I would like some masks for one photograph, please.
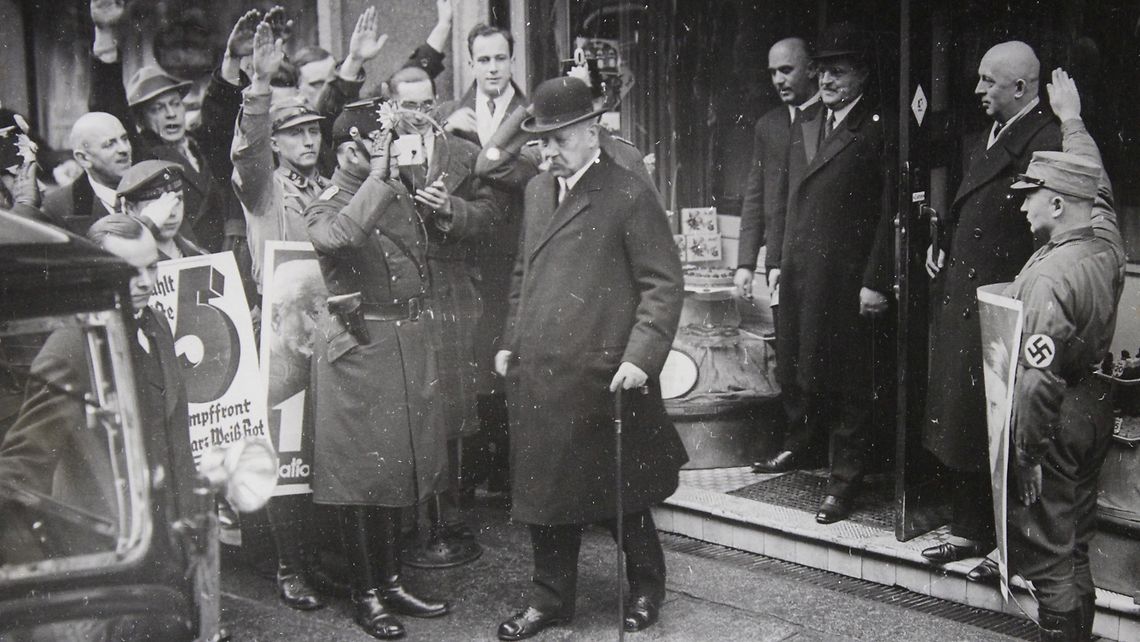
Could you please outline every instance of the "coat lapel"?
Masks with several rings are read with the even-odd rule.
[[[981,135],[975,143],[975,151],[962,182],[955,196],[953,205],[956,206],[970,194],[1001,175],[1011,162],[1023,156],[1025,148],[1032,136],[1048,123],[1052,116],[1044,112],[1042,105],[1039,106],[1013,123],[988,151],[985,147],[988,137],[988,130]]]
[[[540,199],[544,203],[549,203],[553,211],[542,235],[529,254],[531,258],[561,229],[589,207],[591,197],[590,193],[601,189],[600,178],[607,174],[608,159],[603,152],[598,161],[582,177],[565,199],[557,208],[553,207],[558,188],[557,180],[551,175],[549,185]]]
[[[823,141],[814,158],[809,155],[810,160],[804,176],[804,180],[829,162],[856,139],[858,131],[867,116],[868,108],[868,100],[865,95],[852,109],[831,135]],[[821,110],[818,116],[814,121],[817,125],[817,130],[822,136],[822,124],[826,110]]]

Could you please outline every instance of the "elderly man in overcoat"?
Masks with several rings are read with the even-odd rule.
[[[512,284],[511,303],[502,349],[496,355],[496,369],[507,377],[511,419],[512,518],[529,525],[535,566],[528,607],[500,625],[499,639],[516,640],[529,637],[553,624],[569,621],[574,612],[578,553],[582,528],[589,523],[606,523],[614,533],[617,503],[612,391],[623,389],[625,430],[622,463],[623,541],[631,592],[624,614],[624,629],[636,632],[655,623],[665,591],[665,558],[648,508],[676,490],[679,468],[688,458],[664,407],[657,380],[678,325],[683,295],[682,276],[666,217],[652,189],[630,172],[621,168],[599,148],[597,115],[588,87],[578,79],[558,78],[542,83],[534,93],[533,117],[524,122],[527,130],[542,135],[543,154],[551,169],[530,181],[525,194],[524,232]]]
[[[942,236],[950,241],[945,247],[928,249],[927,270],[933,278],[931,354],[936,355],[938,367],[931,370],[923,429],[923,445],[951,470],[950,491],[952,505],[951,540],[922,551],[929,561],[944,563],[984,555],[995,546],[990,482],[981,336],[976,290],[981,285],[1011,281],[1034,250],[1033,239],[1015,198],[1008,192],[1012,179],[1026,168],[1034,151],[1060,150],[1060,128],[1047,106],[1039,104],[1039,61],[1030,46],[1014,41],[993,46],[981,59],[975,92],[994,123],[966,143],[963,166],[964,176],[948,211]],[[971,579],[985,579],[984,567],[979,567]]]
[[[790,194],[782,240],[780,292],[782,310],[777,327],[778,374],[789,424],[783,450],[764,464],[770,470],[786,470],[802,464],[817,431],[829,431],[831,456],[830,478],[815,520],[825,524],[847,519],[866,468],[868,435],[876,399],[891,398],[888,344],[884,337],[891,327],[887,312],[891,275],[890,208],[885,206],[893,189],[887,169],[895,162],[889,148],[890,130],[872,97],[864,94],[871,72],[864,46],[866,38],[850,25],[838,24],[827,32],[815,57],[824,109],[793,133],[789,175]]]

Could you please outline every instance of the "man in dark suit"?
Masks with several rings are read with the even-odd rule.
[[[945,219],[947,246],[928,249],[927,271],[933,279],[931,352],[939,357],[938,371],[931,371],[923,429],[923,445],[950,469],[949,489],[952,501],[951,540],[921,552],[930,561],[941,563],[985,555],[995,544],[990,475],[980,326],[976,309],[976,288],[981,285],[1011,281],[1034,250],[1033,238],[1008,188],[1015,176],[1026,169],[1034,151],[1060,150],[1060,129],[1047,106],[1039,104],[1039,61],[1031,48],[1023,42],[1005,42],[992,47],[980,61],[975,92],[993,123],[966,143],[963,162],[964,176]],[[971,579],[986,579],[988,566],[978,566]]]
[[[573,77],[545,81],[535,92],[533,116],[523,123],[525,130],[542,135],[543,156],[551,169],[530,181],[525,194],[525,228],[512,282],[511,301],[502,347],[495,357],[496,371],[507,378],[511,411],[512,519],[529,525],[535,566],[527,607],[500,625],[499,639],[520,640],[574,616],[578,553],[583,525],[602,522],[616,534],[615,456],[612,391],[624,389],[626,429],[622,462],[624,535],[620,544],[626,553],[631,600],[624,606],[624,629],[635,632],[654,624],[665,593],[665,562],[649,509],[677,489],[679,468],[686,460],[685,450],[664,408],[657,380],[678,324],[683,297],[682,276],[666,217],[653,190],[634,174],[621,168],[599,148],[597,116],[588,86]]]
[[[867,37],[849,25],[839,24],[829,29],[816,56],[821,99],[826,107],[794,134],[790,162],[790,195],[782,239],[780,287],[781,309],[777,331],[778,375],[788,416],[788,430],[781,453],[760,465],[771,471],[788,470],[802,463],[817,431],[830,431],[831,466],[827,492],[815,519],[824,524],[839,521],[849,516],[865,469],[868,432],[876,399],[891,393],[875,389],[891,380],[877,347],[890,323],[882,317],[887,310],[891,276],[890,209],[883,207],[893,189],[886,168],[894,162],[888,144],[891,131],[865,91],[871,71],[864,45]]]
[[[771,238],[780,238],[783,227],[788,195],[787,176],[792,127],[798,127],[805,120],[812,120],[822,107],[818,97],[818,84],[806,43],[800,38],[786,38],[774,44],[768,52],[768,71],[782,104],[763,115],[755,124],[752,160],[741,212],[738,266],[734,280],[740,296],[751,298],[753,277],[761,245],[767,246],[765,267],[774,316],[776,312],[781,247],[771,242]]]
[[[129,137],[122,123],[112,115],[100,111],[83,114],[73,125],[70,136],[70,142],[75,160],[84,170],[85,174],[70,184],[50,193],[44,198],[42,212],[47,221],[79,235],[85,235],[92,223],[116,210],[116,190],[122,177],[132,164],[132,149]]]

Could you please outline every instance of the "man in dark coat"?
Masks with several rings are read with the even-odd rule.
[[[525,228],[512,283],[511,302],[502,347],[495,358],[497,371],[508,378],[511,428],[512,518],[529,525],[536,566],[527,607],[498,627],[500,640],[527,639],[552,624],[569,621],[574,613],[579,543],[584,524],[602,522],[614,529],[616,510],[612,391],[624,389],[623,501],[625,530],[621,545],[626,552],[631,598],[625,607],[625,630],[641,630],[655,623],[665,590],[665,561],[649,508],[675,491],[686,452],[664,408],[657,379],[676,331],[683,298],[682,275],[667,221],[654,193],[642,180],[617,165],[599,148],[596,117],[588,86],[575,78],[559,78],[544,82],[535,92],[533,117],[524,122],[527,130],[542,135],[543,156],[552,169],[530,181],[525,196]]]
[[[1047,642],[1091,640],[1096,597],[1089,564],[1089,546],[1096,532],[1098,477],[1113,435],[1113,406],[1109,382],[1092,374],[1092,365],[1110,348],[1125,275],[1125,255],[1112,204],[1112,191],[1097,148],[1080,118],[1080,99],[1074,83],[1063,70],[1056,69],[1048,89],[1052,109],[1061,122],[1064,152],[1037,152],[1013,189],[1024,196],[1022,209],[1035,236],[1048,242],[1034,253],[1004,294],[1020,300],[1024,307],[1023,341],[1016,372],[1011,433],[1011,482],[1008,488],[1010,570],[1032,581],[1039,604],[1039,639]]]
[[[831,465],[827,493],[815,518],[821,523],[837,522],[849,516],[864,472],[868,432],[873,417],[874,399],[890,397],[891,372],[886,372],[883,335],[891,323],[885,315],[891,275],[890,208],[886,206],[893,191],[887,167],[894,162],[888,144],[892,133],[869,96],[863,94],[870,72],[859,31],[841,23],[826,33],[816,60],[824,109],[795,133],[790,164],[790,196],[783,233],[780,284],[781,313],[777,330],[778,375],[788,416],[788,430],[782,451],[763,464],[767,470],[790,470],[804,461],[817,431],[830,431]]]
[[[132,165],[132,151],[130,139],[122,123],[112,115],[100,112],[83,114],[73,125],[70,136],[70,142],[75,160],[84,170],[84,174],[71,183],[50,193],[43,200],[42,213],[47,221],[79,235],[85,235],[91,224],[117,209],[115,192],[124,174]]]
[[[923,445],[950,469],[953,478],[949,486],[953,508],[950,541],[923,551],[924,557],[938,564],[987,554],[995,544],[990,478],[980,322],[977,313],[977,286],[1011,281],[1033,251],[1033,239],[1008,188],[1014,176],[1025,169],[1034,151],[1060,149],[1060,128],[1046,106],[1039,104],[1039,61],[1030,46],[1020,42],[1005,42],[992,47],[979,63],[977,93],[993,125],[966,143],[963,179],[946,216],[944,236],[950,244],[928,250],[927,270],[933,278],[931,354],[936,355],[938,368],[931,368],[923,427]]]
[[[782,237],[788,194],[788,163],[793,127],[799,127],[804,120],[813,120],[821,108],[815,71],[805,42],[799,38],[786,38],[774,44],[768,52],[768,71],[782,104],[763,115],[755,125],[751,165],[741,210],[739,256],[734,280],[740,296],[751,297],[753,278],[761,246],[768,246],[765,265],[769,291],[775,316],[778,300],[776,293],[780,271],[779,267],[782,248],[771,240]]]
[[[445,615],[449,604],[415,596],[403,586],[398,542],[401,510],[432,496],[442,485],[446,462],[445,435],[433,413],[436,355],[428,296],[427,238],[408,189],[400,182],[398,166],[390,167],[391,130],[379,131],[377,101],[367,101],[347,106],[332,128],[339,163],[330,187],[305,209],[305,219],[330,297],[329,314],[318,333],[312,356],[315,423],[313,502],[339,506],[347,556],[351,567],[356,621],[370,635],[384,639],[401,637],[406,631],[393,612],[422,618]]]

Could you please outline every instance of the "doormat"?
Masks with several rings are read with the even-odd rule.
[[[773,505],[815,513],[826,495],[827,477],[804,471],[794,471],[731,491],[727,494]],[[888,475],[876,475],[865,479],[849,521],[894,532],[894,507],[893,482]]]

